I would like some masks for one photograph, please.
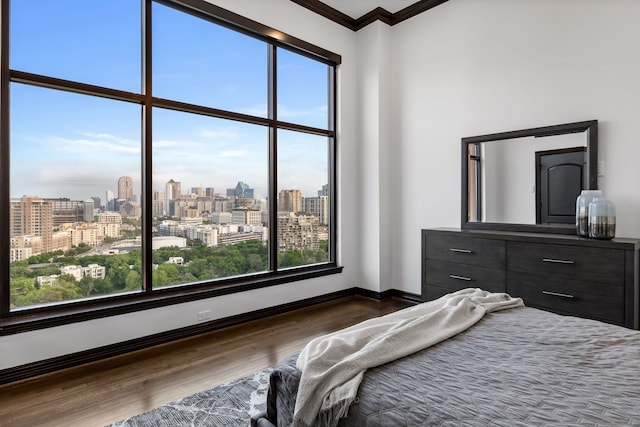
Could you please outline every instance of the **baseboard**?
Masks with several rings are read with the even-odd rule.
[[[395,289],[377,292],[361,288],[353,288],[276,306],[185,327],[139,338],[57,357],[0,370],[0,385],[18,381],[76,366],[116,356],[208,332],[283,313],[350,296],[358,295],[379,300],[395,297],[414,302],[421,302],[420,296]]]
[[[381,300],[393,297],[416,303],[423,302],[422,297],[418,294],[411,293],[395,289],[386,290],[381,292],[374,291],[367,289],[357,287],[354,294],[373,299]]]

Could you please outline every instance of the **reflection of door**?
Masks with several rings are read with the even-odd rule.
[[[561,223],[575,223],[575,207],[576,199],[584,187],[586,168],[586,147],[575,147],[565,149],[536,152],[536,219],[538,224]]]

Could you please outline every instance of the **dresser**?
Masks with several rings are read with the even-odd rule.
[[[426,301],[435,299],[447,293],[470,287],[483,289],[494,292],[506,292],[515,297],[523,298],[525,305],[563,314],[595,319],[636,329],[639,325],[638,289],[640,240],[632,239],[594,240],[567,235],[490,231],[472,231],[453,229],[422,229],[422,299]]]

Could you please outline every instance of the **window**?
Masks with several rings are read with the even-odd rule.
[[[117,306],[129,311],[199,298],[338,272],[336,261],[335,196],[335,73],[341,57],[199,0],[168,1],[136,0],[2,0],[2,67],[0,115],[0,160],[2,205],[9,207],[0,217],[3,227],[0,262],[6,266],[0,284],[0,320],[28,318],[32,324],[42,317],[59,314],[59,324],[93,316],[96,308]]]

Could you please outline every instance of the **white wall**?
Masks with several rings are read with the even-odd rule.
[[[617,236],[640,237],[640,169],[636,166],[640,153],[640,23],[640,3],[636,0],[451,0],[393,27],[393,91],[392,102],[395,158],[391,166],[399,182],[393,205],[395,215],[393,286],[417,294],[420,290],[420,229],[432,227],[460,227],[460,141],[462,137],[584,120],[599,119],[599,158],[605,162],[605,174],[598,186],[617,204]],[[416,195],[416,185],[423,189]]]
[[[338,132],[341,143],[338,150],[339,202],[339,264],[345,266],[342,274],[308,280],[205,300],[52,328],[25,333],[0,337],[0,369],[7,368],[92,348],[111,344],[194,324],[199,311],[211,310],[214,319],[221,318],[351,288],[361,284],[357,273],[361,260],[359,254],[359,225],[358,200],[350,196],[358,191],[359,179],[353,166],[359,163],[354,112],[356,76],[355,51],[355,33],[307,10],[288,0],[215,0],[215,4],[281,31],[342,55],[343,62],[339,69],[339,105]]]
[[[357,32],[357,65],[356,100],[358,162],[358,177],[357,208],[361,215],[359,255],[361,259],[359,264],[363,287],[378,292],[391,287],[391,250],[390,243],[394,225],[391,219],[393,211],[391,207],[392,179],[392,169],[387,167],[389,160],[389,147],[391,123],[389,111],[391,107],[391,65],[388,60],[390,53],[390,27],[380,22],[375,22]]]

